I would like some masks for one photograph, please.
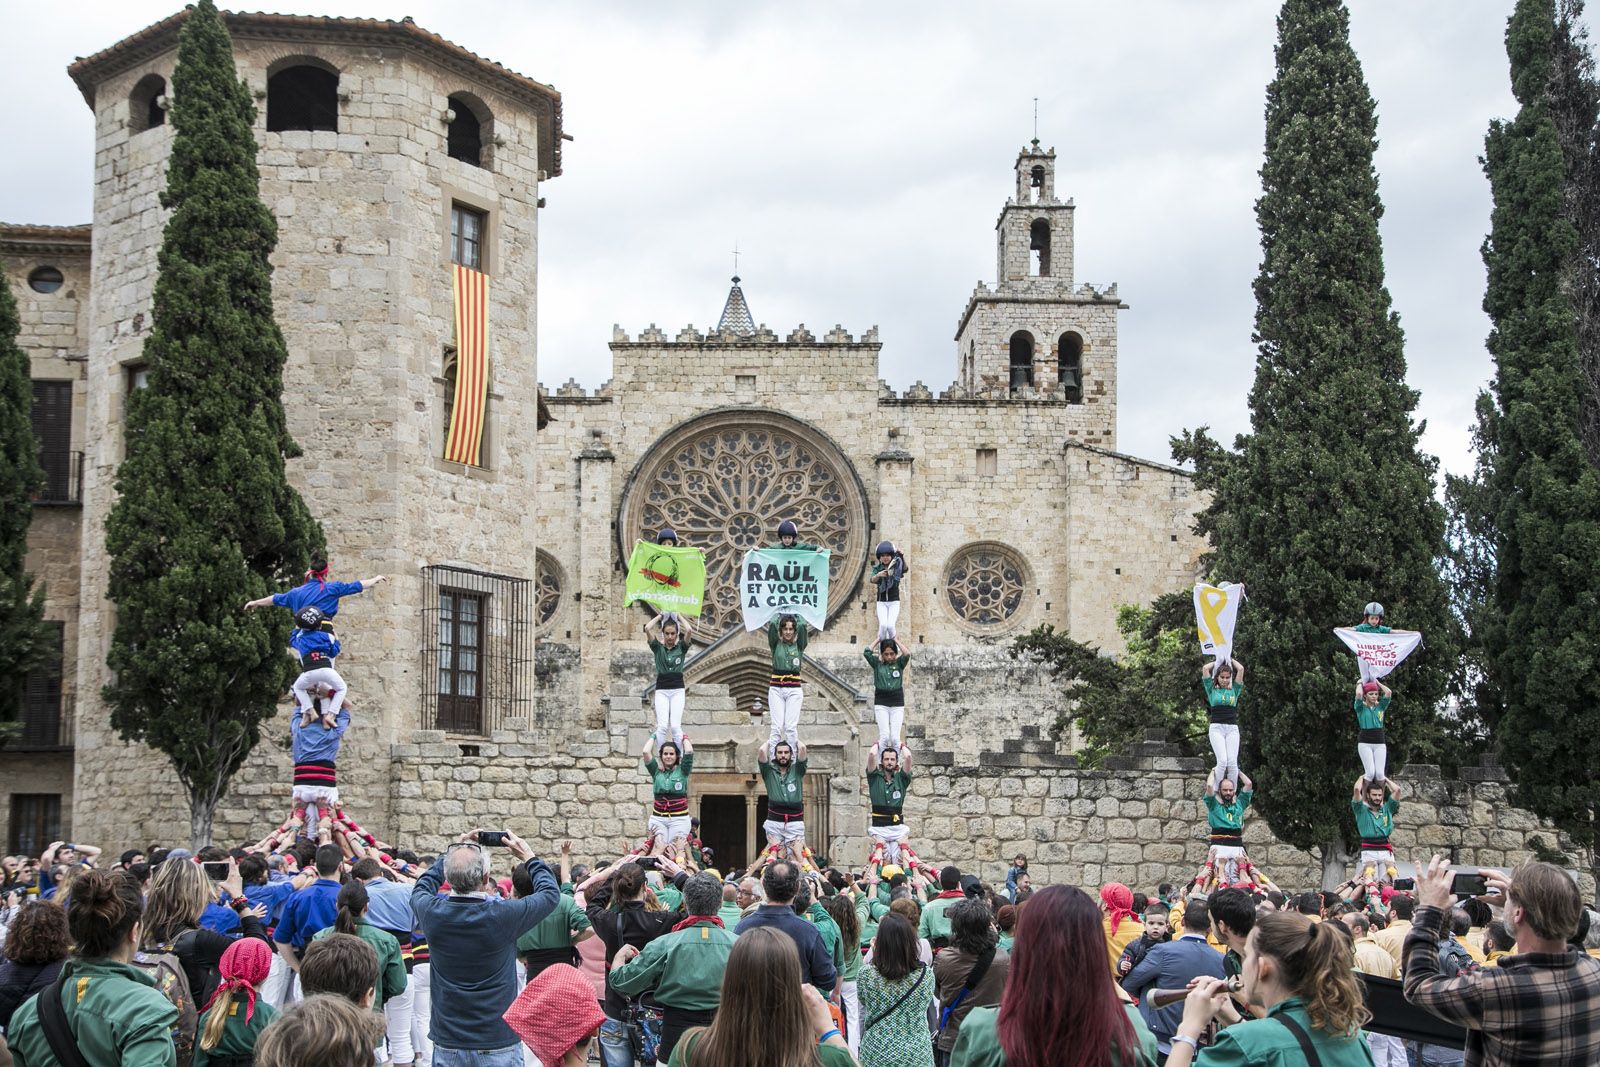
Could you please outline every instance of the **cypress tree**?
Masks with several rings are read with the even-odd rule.
[[[1580,253],[1584,240],[1571,214],[1568,162],[1554,107],[1563,37],[1553,0],[1519,0],[1506,32],[1512,87],[1519,109],[1514,119],[1490,124],[1484,162],[1493,193],[1491,233],[1482,250],[1489,277],[1483,304],[1493,323],[1487,344],[1497,367],[1491,390],[1478,400],[1479,474],[1465,498],[1486,510],[1491,523],[1494,569],[1475,637],[1504,706],[1498,743],[1515,780],[1518,803],[1552,819],[1586,848],[1596,844],[1596,811],[1600,801],[1600,661],[1600,476],[1584,447],[1582,428],[1588,396],[1573,275],[1594,268]]]
[[[173,83],[173,141],[163,205],[172,210],[160,250],[151,333],[144,348],[150,384],[130,398],[127,456],[116,474],[117,500],[106,522],[111,597],[117,605],[117,623],[107,661],[116,679],[104,689],[113,727],[126,739],[147,743],[167,755],[189,796],[194,843],[209,842],[212,814],[294,673],[285,649],[289,621],[285,612],[242,612],[244,602],[296,577],[322,542],[321,530],[285,477],[285,460],[300,454],[286,427],[281,396],[286,347],[273,317],[269,255],[276,241],[276,223],[259,198],[253,102],[236,72],[229,35],[211,0],[199,0],[183,22]]]
[[[0,280],[0,679],[7,680],[0,687],[0,742],[15,726],[20,708],[21,681],[26,671],[37,663],[42,652],[42,595],[26,572],[27,534],[32,516],[32,500],[42,486],[44,474],[38,458],[38,444],[32,429],[30,359],[17,343],[20,325],[16,301],[8,283]]]
[[[1196,528],[1212,539],[1211,574],[1248,588],[1235,641],[1247,669],[1247,693],[1240,707],[1243,768],[1256,782],[1259,809],[1279,839],[1319,853],[1330,885],[1343,871],[1355,833],[1348,798],[1360,773],[1351,703],[1358,666],[1330,629],[1355,623],[1369,599],[1385,603],[1391,625],[1424,631],[1431,649],[1413,656],[1391,679],[1397,695],[1386,724],[1392,768],[1439,733],[1434,710],[1444,693],[1453,635],[1438,565],[1444,549],[1444,513],[1432,495],[1436,461],[1418,451],[1420,428],[1412,418],[1418,394],[1406,385],[1403,336],[1386,288],[1379,225],[1382,209],[1373,159],[1376,140],[1375,106],[1349,39],[1347,9],[1338,0],[1286,0],[1279,14],[1275,77],[1267,89],[1263,194],[1256,204],[1264,257],[1256,283],[1256,375],[1249,397],[1252,430],[1225,451],[1201,429],[1173,440],[1175,456],[1195,463],[1197,483],[1213,495]]]

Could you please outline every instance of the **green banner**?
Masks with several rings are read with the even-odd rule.
[[[702,614],[705,586],[705,565],[703,552],[698,548],[669,546],[640,541],[635,544],[627,569],[625,604],[643,601],[662,611],[697,617]]]

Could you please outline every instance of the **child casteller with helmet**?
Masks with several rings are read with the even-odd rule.
[[[906,571],[905,557],[891,541],[885,540],[876,545],[875,560],[871,566],[870,579],[876,587],[876,607],[879,626],[877,639],[879,643],[891,641],[896,637],[896,629],[900,608],[900,583]]]
[[[285,607],[293,613],[296,624],[288,642],[300,661],[302,669],[292,688],[304,723],[310,723],[316,714],[311,690],[315,687],[325,687],[332,692],[321,715],[330,726],[336,720],[345,697],[347,685],[334,667],[341,648],[332,624],[342,598],[361,593],[367,588],[388,581],[383,575],[356,582],[329,581],[329,567],[325,557],[313,557],[302,584],[290,590],[247,602],[243,608],[250,610],[270,606]]]

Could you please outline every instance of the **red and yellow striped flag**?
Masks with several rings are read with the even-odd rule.
[[[488,281],[485,274],[458,264],[453,269],[455,335],[457,351],[457,377],[450,423],[443,459],[480,467],[482,437],[488,390],[487,321]]]

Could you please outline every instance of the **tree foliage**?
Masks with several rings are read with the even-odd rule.
[[[1125,651],[1114,658],[1045,624],[1014,640],[1010,652],[1014,658],[1027,658],[1046,666],[1062,688],[1062,706],[1054,725],[1054,736],[1062,738],[1076,725],[1087,744],[1078,754],[1091,764],[1142,738],[1147,730],[1159,729],[1188,756],[1207,751],[1206,720],[1199,694],[1191,593],[1187,591],[1160,596],[1149,608],[1123,604],[1118,610],[1118,629],[1124,639]]]
[[[323,540],[319,528],[285,476],[285,459],[300,454],[286,427],[281,393],[286,347],[273,317],[269,255],[276,241],[276,223],[259,198],[251,96],[236,74],[230,39],[212,0],[200,0],[184,19],[172,85],[174,134],[163,205],[172,211],[160,249],[151,334],[144,347],[150,385],[131,396],[126,457],[117,473],[118,499],[106,521],[110,590],[118,615],[108,661],[116,679],[104,689],[113,727],[126,739],[145,742],[166,754],[190,797],[192,829],[197,842],[208,840],[213,808],[254,745],[293,673],[285,648],[289,620],[280,612],[243,613],[242,603],[297,575]]]
[[[17,342],[20,326],[17,303],[8,283],[0,280],[0,680],[0,731],[17,720],[20,707],[21,681],[27,671],[39,661],[43,652],[42,595],[26,571],[27,535],[32,516],[32,500],[43,484],[44,474],[38,458],[38,444],[32,429],[32,395],[30,359]]]
[[[1493,194],[1491,233],[1482,250],[1489,277],[1483,306],[1493,321],[1488,343],[1497,371],[1490,390],[1478,398],[1477,477],[1452,484],[1458,502],[1481,520],[1490,566],[1475,573],[1473,637],[1488,685],[1504,705],[1497,740],[1516,781],[1518,802],[1555,821],[1583,845],[1595,844],[1600,789],[1600,571],[1600,477],[1584,439],[1588,408],[1595,400],[1582,342],[1586,330],[1578,301],[1590,299],[1594,279],[1579,285],[1575,278],[1594,269],[1573,184],[1592,152],[1595,100],[1581,34],[1567,20],[1579,6],[1547,0],[1520,0],[1509,21],[1506,38],[1517,115],[1489,126],[1484,163]]]
[[[1384,602],[1392,625],[1424,631],[1429,648],[1411,658],[1391,680],[1397,692],[1387,725],[1391,767],[1404,762],[1424,740],[1432,751],[1441,729],[1434,712],[1445,692],[1455,635],[1438,566],[1444,551],[1444,512],[1433,496],[1436,461],[1418,450],[1421,426],[1411,419],[1418,395],[1406,385],[1403,335],[1386,287],[1379,225],[1382,209],[1373,159],[1376,140],[1375,106],[1349,39],[1348,11],[1338,0],[1286,0],[1279,15],[1275,78],[1267,89],[1263,193],[1256,205],[1264,256],[1256,283],[1256,376],[1249,395],[1251,431],[1226,450],[1202,429],[1173,440],[1175,457],[1195,464],[1197,483],[1212,496],[1196,527],[1212,541],[1211,572],[1217,579],[1242,582],[1248,590],[1236,637],[1239,659],[1247,664],[1247,691],[1239,709],[1243,768],[1257,783],[1258,806],[1279,839],[1320,852],[1330,868],[1355,838],[1347,800],[1360,771],[1351,701],[1358,668],[1330,629],[1357,622],[1367,600]]]

